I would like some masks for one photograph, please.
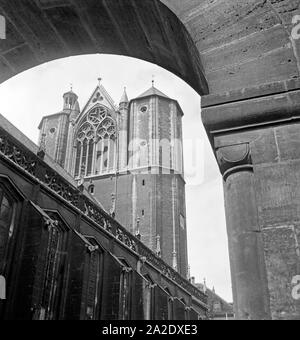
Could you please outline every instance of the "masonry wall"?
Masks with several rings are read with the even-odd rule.
[[[141,240],[151,249],[156,253],[157,247],[157,236],[160,236],[160,240],[161,256],[169,265],[173,266],[173,236],[175,231],[175,246],[178,270],[183,276],[187,276],[187,271],[188,263],[186,238],[187,240],[185,198],[185,183],[181,176],[177,175],[164,175],[138,174],[118,175],[117,185],[116,219],[131,232],[135,235],[139,231],[141,235]],[[87,189],[90,185],[94,185],[94,195],[103,205],[108,213],[112,207],[111,194],[115,192],[116,183],[115,176],[108,176],[100,179],[95,179],[91,182],[87,181],[86,184]],[[180,218],[184,219],[183,225],[180,225]]]
[[[300,185],[300,124],[295,122],[294,124],[282,124],[249,131],[233,133],[215,138],[216,146],[222,147],[226,145],[249,145],[249,151],[253,164],[253,173],[246,174],[241,172],[231,175],[224,183],[228,225],[233,225],[233,218],[237,224],[236,234],[230,234],[229,250],[234,252],[234,238],[241,237],[239,242],[245,242],[243,252],[232,254],[233,282],[237,282],[235,270],[239,263],[244,265],[245,270],[249,271],[249,278],[258,275],[260,284],[252,287],[252,303],[256,303],[254,295],[261,295],[263,305],[257,309],[265,312],[261,314],[261,318],[284,319],[299,319],[300,311],[300,302],[292,293],[296,284],[292,282],[294,277],[300,274]],[[244,241],[242,239],[241,232],[247,222],[252,229],[246,233]],[[243,289],[239,291],[234,287],[236,301],[240,301]],[[247,249],[254,253],[256,257],[249,255],[248,262],[245,262]],[[255,283],[248,280],[244,282],[243,286],[248,288]],[[257,235],[255,242],[251,235]],[[245,180],[248,175],[249,180]]]
[[[46,253],[48,248],[47,244],[51,228],[46,222],[45,217],[41,211],[48,211],[52,218],[57,218],[64,226],[64,230],[66,251],[61,254],[66,260],[62,279],[64,283],[59,300],[61,304],[60,312],[49,316],[50,319],[88,319],[92,318],[109,320],[122,318],[122,313],[119,309],[119,295],[118,290],[107,294],[107,289],[111,288],[112,280],[118,279],[117,271],[121,272],[124,265],[133,268],[132,281],[126,293],[128,300],[128,309],[126,313],[126,318],[133,319],[144,318],[137,302],[143,299],[144,290],[143,286],[134,273],[139,271],[144,277],[148,276],[162,288],[166,299],[170,299],[175,296],[186,301],[186,306],[194,306],[201,317],[205,317],[206,309],[194,302],[191,295],[146,263],[140,263],[138,255],[131,251],[127,247],[56,195],[54,192],[39,184],[35,179],[19,168],[14,167],[0,155],[0,181],[6,181],[11,187],[12,192],[16,190],[20,207],[13,236],[14,242],[11,262],[13,265],[7,268],[5,273],[0,273],[7,278],[7,293],[8,299],[0,302],[0,311],[1,319],[40,319],[46,317],[40,306],[40,300],[47,292],[44,285],[51,281],[45,281],[45,270],[52,260]],[[99,270],[100,276],[99,286],[101,309],[94,313],[89,307],[95,293],[94,286],[94,280],[95,270]],[[155,318],[165,319],[165,312],[159,310],[153,305]],[[99,248],[92,249],[88,247],[87,239],[96,244]],[[96,253],[102,259],[95,268],[95,257]],[[115,281],[116,287],[120,287],[120,282]],[[85,239],[81,238],[80,233]]]
[[[44,117],[40,131],[40,142],[43,134],[45,134],[45,141],[46,153],[61,166],[64,167],[66,158],[69,128],[69,118],[68,114],[62,114],[55,115],[51,117],[45,118]]]

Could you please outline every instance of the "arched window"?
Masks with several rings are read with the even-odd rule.
[[[120,279],[120,290],[119,311],[119,320],[129,320],[130,318],[130,314],[131,306],[130,304],[131,300],[132,274],[132,270],[130,266],[127,262],[127,261],[123,259],[119,259],[123,266],[123,268]]]
[[[155,310],[155,302],[154,297],[155,299],[154,292],[155,284],[151,277],[148,275],[147,275],[143,277],[145,278],[147,283],[146,284],[144,290],[144,311],[145,319],[148,320],[153,320],[155,316],[154,314]]]
[[[85,295],[86,301],[85,320],[99,320],[101,312],[101,295],[103,272],[103,253],[96,240],[90,237],[86,237],[94,249],[90,249],[89,253],[85,256],[87,256],[86,262],[87,266],[86,271],[86,282],[87,282]]]
[[[45,211],[48,217],[46,222],[47,226],[47,240],[45,246],[44,271],[41,286],[41,293],[39,304],[40,308],[36,312],[34,318],[42,320],[58,320],[63,318],[64,309],[65,289],[65,283],[67,272],[67,263],[66,258],[68,243],[68,233],[69,229],[65,223],[56,212],[49,211]]]
[[[102,173],[106,173],[115,169],[116,137],[116,123],[107,108],[103,106],[98,105],[90,111],[89,111],[85,118],[81,124],[76,135],[75,148],[76,146],[75,161],[75,172],[74,170],[75,177],[81,176],[85,177]]]
[[[15,202],[11,195],[5,187],[0,183],[0,274],[5,272],[5,269],[7,265],[7,260],[13,234],[14,230],[15,210]]]

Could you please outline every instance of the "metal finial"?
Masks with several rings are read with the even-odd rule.
[[[102,78],[100,77],[98,78],[99,86],[101,85]]]
[[[73,83],[70,83],[70,89],[72,93],[73,90]]]
[[[152,87],[154,87],[155,81],[155,76],[153,74],[152,79]]]

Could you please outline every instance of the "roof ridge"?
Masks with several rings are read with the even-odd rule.
[[[154,95],[164,97],[168,99],[172,99],[169,97],[161,91],[155,87],[153,86],[147,90],[137,97],[137,98],[141,98],[151,96],[156,96]]]

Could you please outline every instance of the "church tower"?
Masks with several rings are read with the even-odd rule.
[[[46,145],[46,152],[70,173],[79,183],[83,182],[89,192],[99,201],[106,211],[116,218],[121,224],[138,237],[154,252],[186,278],[188,270],[185,195],[185,184],[183,170],[182,137],[182,121],[183,113],[177,101],[168,97],[153,86],[147,91],[129,102],[125,88],[118,107],[117,107],[99,79],[99,83],[81,112],[79,109],[78,96],[72,91],[65,94],[63,111],[57,114],[44,117],[40,125],[41,137]]]
[[[69,135],[69,125],[70,121],[75,120],[80,113],[80,109],[78,101],[78,96],[71,90],[63,95],[63,110],[57,113],[43,117],[43,118],[39,126],[40,134],[39,138],[40,142],[45,144],[45,152],[56,162],[61,166],[64,167],[66,166],[66,158],[67,146]]]
[[[188,261],[187,256],[187,243],[185,197],[185,184],[183,170],[182,137],[182,121],[183,113],[177,101],[169,98],[153,86],[151,88],[130,102],[129,131],[129,151],[128,168],[132,178],[132,232],[141,234],[143,242],[156,252],[169,264],[179,271],[183,276],[187,276]]]

